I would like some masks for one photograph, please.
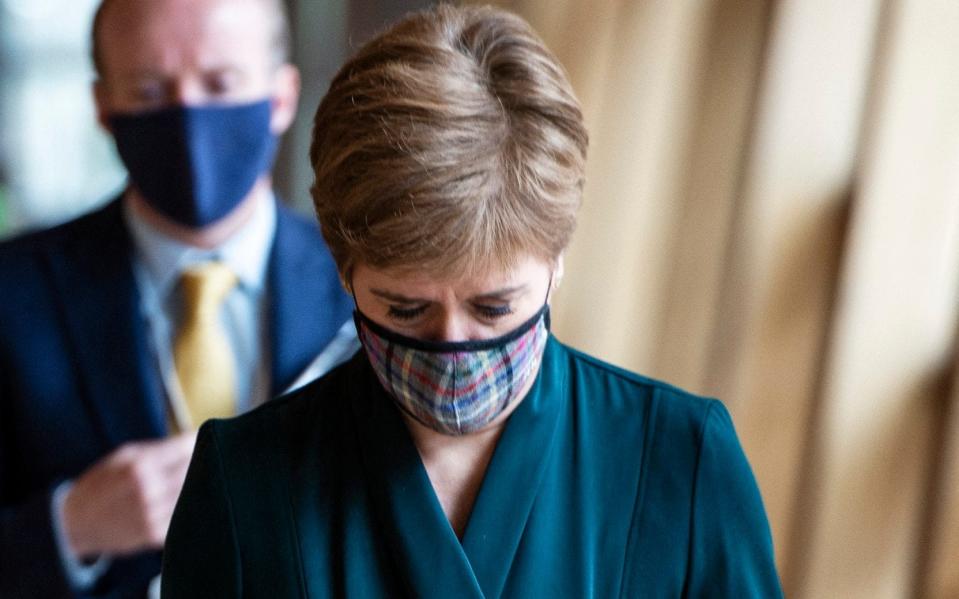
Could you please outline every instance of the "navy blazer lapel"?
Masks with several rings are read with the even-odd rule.
[[[104,208],[62,228],[63,242],[54,245],[47,254],[48,262],[61,305],[72,351],[77,363],[91,411],[98,420],[104,436],[112,447],[129,440],[163,436],[166,431],[162,386],[150,358],[131,261],[132,243],[122,218],[121,201],[115,200]]]
[[[314,224],[295,216],[278,201],[277,206],[277,227],[269,264],[269,276],[271,300],[270,312],[272,364],[271,373],[271,394],[276,395],[285,390],[333,338],[342,325],[349,320],[353,309],[352,301],[341,285],[334,262]]]

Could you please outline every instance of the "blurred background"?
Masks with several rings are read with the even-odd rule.
[[[527,17],[566,66],[584,107],[591,140],[586,198],[553,317],[559,338],[610,361],[724,401],[730,409],[766,500],[784,589],[790,598],[959,598],[959,394],[957,358],[959,253],[959,1],[943,0],[520,0],[496,2]],[[62,221],[106,202],[122,188],[124,176],[109,140],[96,129],[90,90],[89,31],[95,0],[0,0],[0,237]],[[280,154],[276,185],[288,201],[308,213],[310,173],[306,159],[311,115],[338,64],[382,24],[430,2],[406,0],[288,0],[296,38],[295,59],[305,75],[301,114]]]

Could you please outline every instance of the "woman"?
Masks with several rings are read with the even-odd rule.
[[[587,138],[580,109],[560,65],[521,19],[496,9],[439,7],[409,17],[364,46],[339,72],[316,114],[311,157],[316,177],[312,191],[319,220],[347,289],[354,295],[356,327],[364,348],[351,361],[314,383],[247,415],[203,426],[169,534],[163,574],[165,597],[589,597],[780,597],[768,526],[755,482],[723,405],[613,367],[564,346],[549,334],[549,301],[562,276],[562,255],[572,235],[582,187]]]

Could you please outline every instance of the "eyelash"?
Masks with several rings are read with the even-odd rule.
[[[401,308],[394,306],[388,307],[388,316],[398,320],[412,320],[424,313],[427,307],[424,305],[413,308]],[[513,309],[509,305],[495,306],[490,306],[476,305],[475,308],[478,313],[485,318],[491,319],[495,319],[503,317],[513,313]]]
[[[415,308],[399,308],[391,305],[388,310],[388,316],[400,320],[411,320],[422,314],[426,309],[427,306],[423,305]]]
[[[503,317],[513,313],[511,306],[507,304],[508,305],[494,306],[475,305],[475,309],[485,318],[494,319]]]

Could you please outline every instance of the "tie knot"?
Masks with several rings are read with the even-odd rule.
[[[227,295],[237,283],[237,277],[228,267],[221,262],[205,262],[185,270],[181,276],[182,291],[189,312],[204,312],[210,310],[214,311],[218,309]]]

